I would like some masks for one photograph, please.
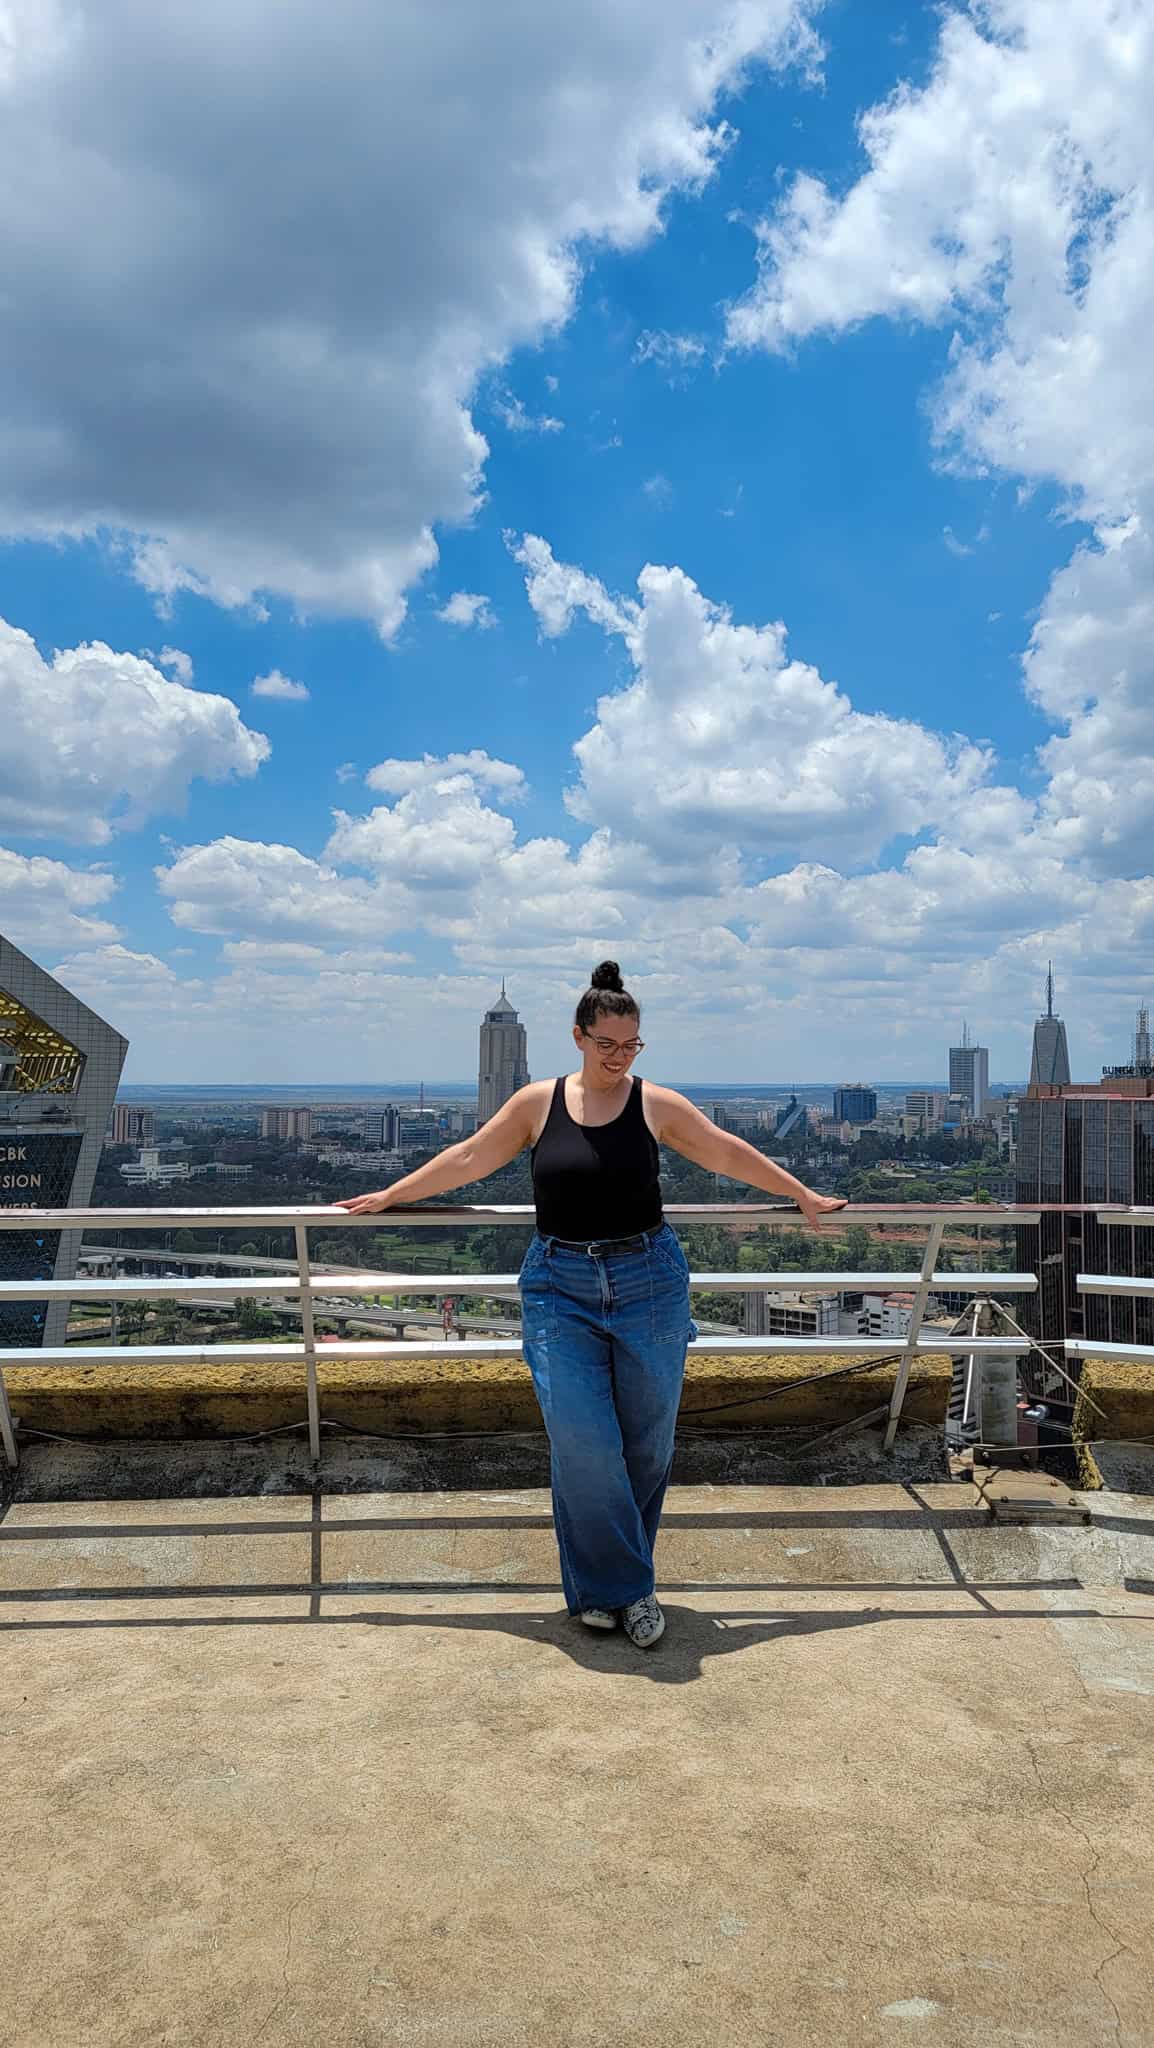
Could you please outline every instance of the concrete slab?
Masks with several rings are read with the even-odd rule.
[[[1083,1531],[992,1529],[947,1486],[921,1506],[904,1488],[764,1489],[672,1489],[658,1562],[663,1582],[695,1560],[709,1582],[666,1594],[667,1636],[648,1654],[563,1616],[541,1492],[259,1500],[17,1503],[0,1524],[0,1763],[6,1795],[0,1807],[0,2036],[5,2048],[316,2048],[437,2044],[437,2048],[846,2048],[927,2040],[939,2048],[1143,2048],[1153,2042],[1154,1786],[1149,1768],[1154,1602],[1111,1576],[1100,1587],[1025,1571],[1063,1541],[1069,1558],[1119,1560],[1117,1522],[1148,1538],[1152,1519],[1097,1494],[1103,1525]],[[444,1575],[407,1591],[355,1592],[337,1567],[348,1560],[435,1564]],[[274,1590],[286,1541],[306,1553],[296,1591]],[[71,1551],[103,1544],[98,1576],[79,1583]],[[842,1580],[789,1579],[814,1556]],[[223,1573],[224,1592],[189,1577],[198,1562]],[[494,1566],[521,1557],[521,1575],[494,1586]],[[965,1546],[992,1570],[970,1576],[957,1561]]]

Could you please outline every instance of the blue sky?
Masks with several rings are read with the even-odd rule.
[[[0,667],[0,927],[131,1037],[128,1081],[405,1080],[470,1071],[479,1019],[503,972],[528,1028],[535,1073],[565,1065],[570,1011],[598,957],[617,957],[644,1007],[657,1079],[932,1078],[964,1017],[992,1050],[993,1078],[1021,1080],[1050,954],[1079,1073],[1124,1056],[1154,933],[1146,823],[1154,780],[1149,644],[1151,447],[1148,101],[1154,10],[1147,0],[1070,1],[1058,35],[1040,0],[1001,0],[995,9],[764,0],[737,31],[720,3],[639,4],[626,25],[593,0],[563,29],[496,5],[491,48],[433,53],[404,9],[353,6],[338,38],[315,7],[295,8],[270,78],[247,68],[272,0],[247,0],[183,44],[125,0],[48,50],[28,9],[24,58],[5,85],[15,163],[24,122],[48,134],[56,181],[22,176],[2,233],[28,325],[7,342]],[[194,117],[223,64],[233,95],[203,136]],[[98,87],[108,118],[83,139],[102,169],[87,193],[78,150]],[[1101,133],[1075,82],[1099,71]],[[38,208],[54,222],[53,263],[39,259]],[[254,694],[270,674],[308,695]]]

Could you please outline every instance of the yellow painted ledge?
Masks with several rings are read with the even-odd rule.
[[[1154,1439],[1154,1366],[1144,1362],[1087,1358],[1084,1363],[1073,1414],[1072,1431],[1078,1451],[1080,1485],[1092,1491],[1118,1482],[1104,1475],[1093,1446],[1112,1447],[1113,1457],[1128,1444],[1137,1445],[1144,1439]]]
[[[262,1361],[170,1366],[9,1367],[6,1377],[12,1411],[25,1427],[96,1438],[209,1438],[279,1428],[301,1420],[305,1412],[304,1366]],[[541,1429],[541,1416],[528,1370],[520,1359],[366,1361],[324,1359],[318,1358],[320,1413],[326,1421],[382,1430]],[[815,1425],[837,1426],[889,1401],[897,1366],[881,1364],[843,1379],[828,1376],[849,1357],[718,1355],[688,1359],[680,1421],[729,1433],[752,1427]],[[949,1357],[928,1354],[913,1362],[902,1419],[944,1427],[952,1379]],[[824,1375],[812,1384],[781,1393],[786,1383],[819,1371]],[[747,1404],[707,1414],[697,1412],[734,1399]]]

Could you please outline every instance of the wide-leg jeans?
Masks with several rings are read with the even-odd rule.
[[[564,1595],[571,1615],[592,1607],[618,1610],[655,1591],[653,1549],[672,1462],[687,1346],[698,1330],[690,1314],[688,1264],[674,1230],[666,1222],[648,1234],[645,1250],[567,1249],[561,1240],[536,1233],[519,1273],[524,1348],[550,1442],[553,1511]]]

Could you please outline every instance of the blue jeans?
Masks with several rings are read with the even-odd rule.
[[[653,1548],[672,1461],[687,1345],[698,1332],[690,1314],[688,1264],[674,1230],[665,1222],[648,1235],[647,1249],[622,1253],[565,1249],[558,1239],[535,1234],[519,1272],[524,1355],[533,1379],[550,1443],[553,1510],[565,1599],[571,1615],[591,1607],[618,1610],[655,1591]]]

